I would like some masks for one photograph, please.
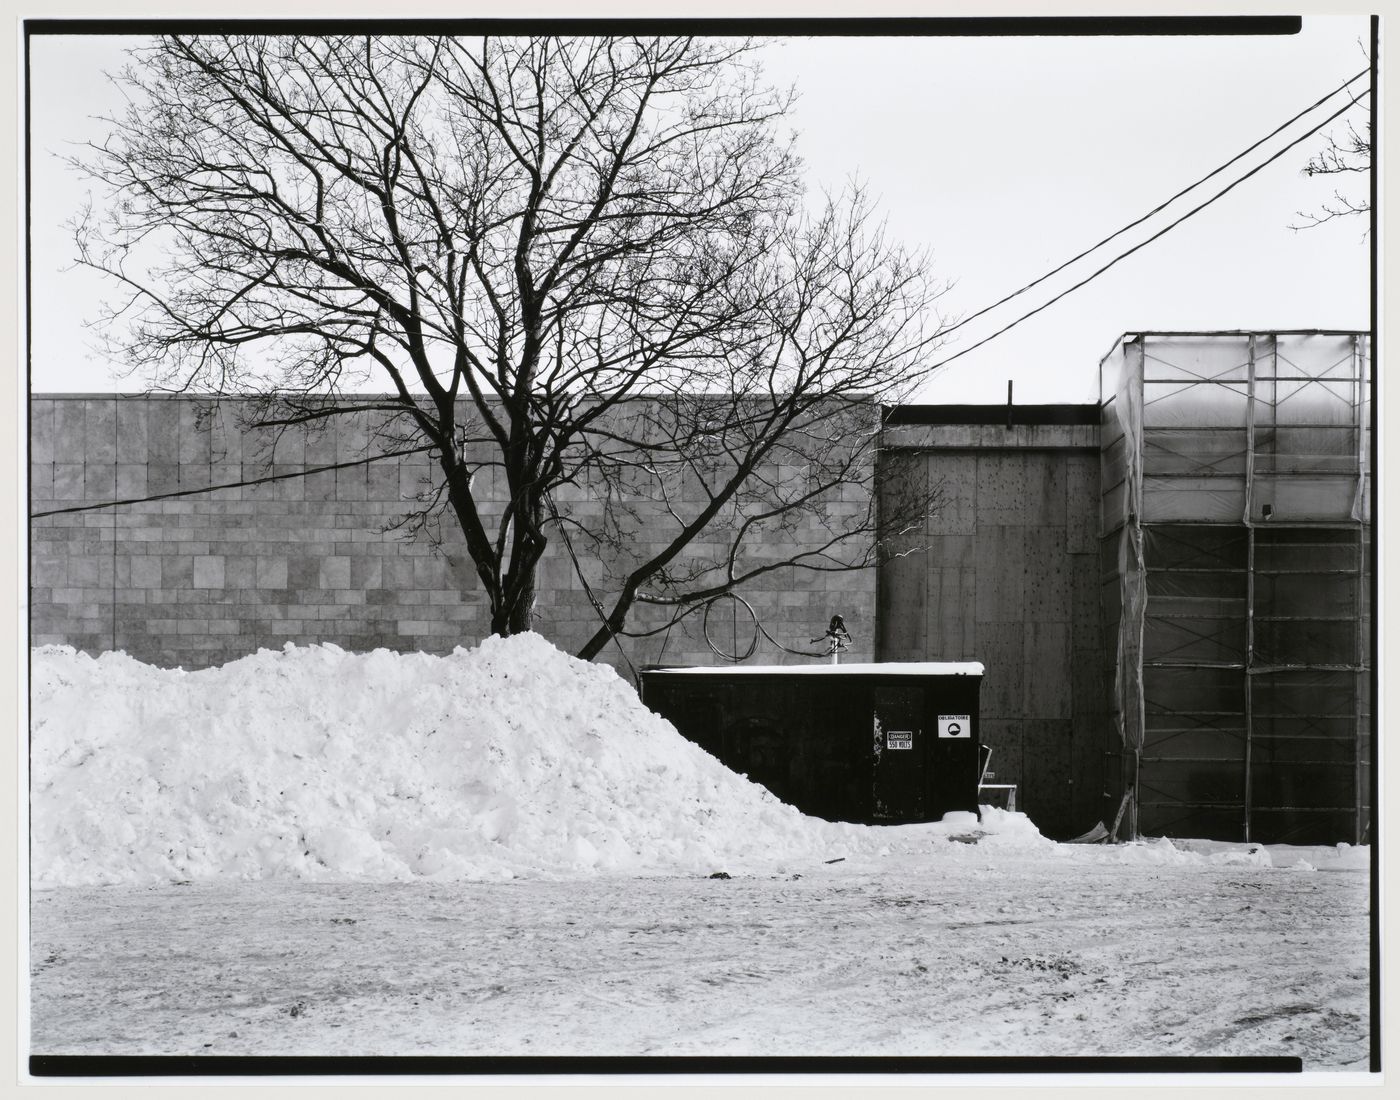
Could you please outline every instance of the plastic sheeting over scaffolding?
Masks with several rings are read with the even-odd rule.
[[[1116,637],[1113,704],[1127,833],[1304,843],[1368,840],[1371,742],[1370,347],[1365,333],[1143,334],[1125,337],[1101,365],[1103,606],[1110,637]]]

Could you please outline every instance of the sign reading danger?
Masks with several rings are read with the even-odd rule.
[[[890,730],[886,735],[886,749],[901,749],[912,750],[913,744],[913,731]]]
[[[938,738],[971,738],[971,726],[970,715],[962,714],[960,715],[938,715]]]

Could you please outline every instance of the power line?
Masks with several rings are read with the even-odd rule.
[[[225,489],[245,487],[359,466],[386,459],[397,458],[434,449],[434,445],[425,445],[419,447],[389,452],[361,459],[308,468],[289,473],[270,475],[254,479],[150,495],[61,508],[31,513],[30,520],[61,514],[65,514],[210,493]]]
[[[1084,286],[1114,266],[1215,202],[1305,140],[1315,134],[1359,102],[1368,92],[1363,93],[1335,112],[1208,199],[1171,222],[1166,227],[1114,258],[1080,281],[1043,304],[1004,326],[983,339],[933,365],[930,370],[937,369],[993,340]]]
[[[632,673],[634,684],[639,690],[641,686],[640,675],[634,664],[621,643],[617,633],[610,624],[607,616],[584,573],[574,549],[566,527],[558,511],[551,493],[546,492],[544,497],[552,517],[559,530],[576,575],[579,580],[588,599],[602,626],[607,632]]]
[[[1041,284],[1111,241],[1142,224],[1174,202],[1228,168],[1368,73],[1369,68],[1355,75],[1214,170],[1187,186],[1146,213],[1038,278],[943,330],[946,335]],[[1110,261],[1079,282],[980,341],[940,361],[930,369],[937,369],[991,341],[1072,293],[1216,201],[1347,111],[1370,92],[1367,88],[1344,106],[1210,198],[1176,219],[1161,230]],[[433,450],[433,444],[390,452],[362,459],[314,467],[294,472],[192,489],[35,512],[30,514],[31,519],[210,493],[226,489],[246,487],[364,465],[373,462]]]
[[[1351,78],[1206,175],[1192,183],[1134,221],[1126,225],[1038,278],[944,330],[943,335],[947,335],[1042,283],[1106,244],[1143,223],[1177,200],[1227,169],[1293,124],[1370,72],[1366,68]]]

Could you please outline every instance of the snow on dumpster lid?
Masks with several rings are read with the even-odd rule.
[[[888,662],[884,663],[821,664],[803,665],[749,665],[670,667],[647,670],[654,672],[694,674],[790,674],[813,675],[983,675],[985,670],[981,662]]]

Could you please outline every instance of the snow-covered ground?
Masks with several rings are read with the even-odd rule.
[[[278,882],[42,891],[33,905],[33,1031],[35,1052],[59,1054],[404,1054],[1298,1055],[1308,1069],[1364,1069],[1368,1050],[1365,873],[1291,871],[1242,863],[1126,862],[1095,851],[1050,860],[984,854],[943,864],[899,859],[857,868],[819,864],[772,876],[621,878],[603,875],[569,882],[340,884]]]
[[[578,663],[527,635],[441,658],[288,648],[192,674],[54,648],[34,651],[32,714],[32,1051],[47,1054],[669,1054],[1300,1055],[1309,1069],[1365,1068],[1368,1046],[1368,851],[1159,841],[1107,847],[1052,844],[1021,814],[954,815],[938,825],[871,828],[810,820],[723,767],[646,710],[610,669]]]

